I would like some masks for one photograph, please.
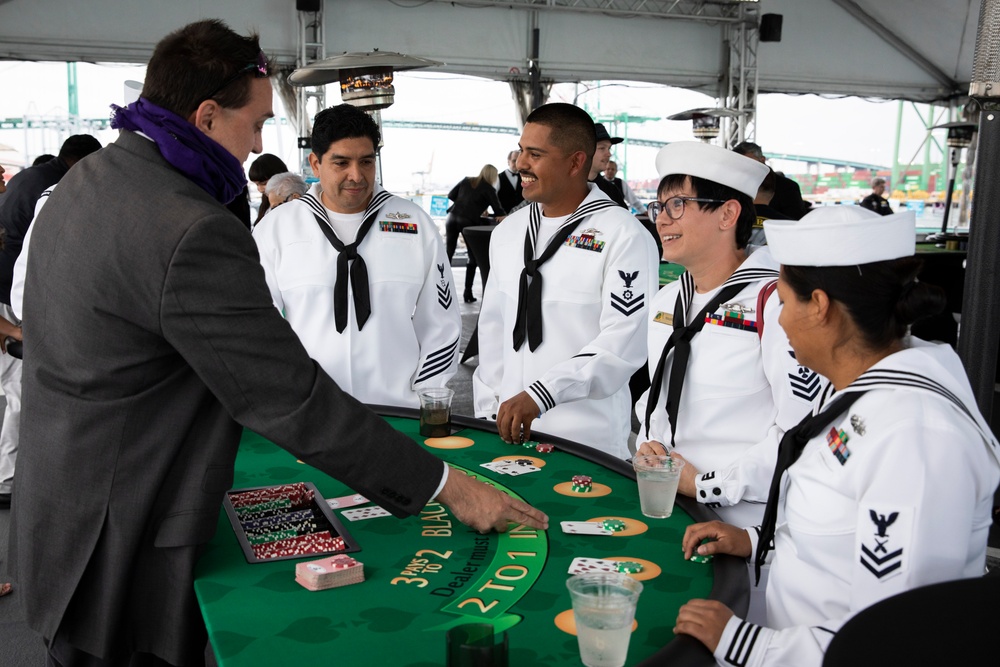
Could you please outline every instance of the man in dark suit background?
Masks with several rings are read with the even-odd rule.
[[[432,497],[449,507],[456,518],[481,531],[506,529],[509,521],[547,528],[543,513],[448,467],[344,393],[310,358],[271,302],[253,240],[245,226],[223,207],[247,185],[242,165],[250,152],[261,153],[261,127],[272,114],[268,64],[256,36],[241,37],[218,21],[200,21],[168,35],[155,47],[140,100],[114,112],[113,126],[122,130],[116,143],[82,161],[63,179],[36,220],[24,294],[26,336],[21,443],[11,534],[11,562],[28,625],[47,640],[50,665],[201,665],[207,636],[193,590],[193,569],[215,529],[223,494],[230,488],[241,426],[251,428],[399,516],[417,514]]]
[[[800,186],[793,180],[787,177],[782,172],[774,172],[776,177],[774,192],[770,206],[788,218],[798,220],[811,209],[811,205],[802,198]],[[749,157],[763,164],[767,163],[760,146],[752,142],[745,141],[738,144],[731,150],[737,153]]]
[[[498,195],[500,203],[505,212],[510,212],[523,201],[521,179],[516,168],[516,163],[519,152],[517,149],[509,153],[507,158],[508,166],[499,176],[499,184]]]

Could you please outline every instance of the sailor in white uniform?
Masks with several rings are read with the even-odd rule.
[[[778,442],[783,434],[806,414],[822,387],[822,378],[797,362],[782,328],[777,323],[781,308],[774,290],[779,268],[767,248],[749,248],[747,244],[755,216],[752,200],[769,168],[740,154],[700,142],[676,142],[662,148],[655,161],[661,178],[657,201],[648,207],[662,240],[664,258],[687,268],[678,281],[664,287],[651,301],[647,338],[651,386],[636,403],[636,415],[640,423],[638,454],[660,454],[673,450],[688,462],[680,491],[715,509],[723,520],[740,525],[758,523],[762,517]]]
[[[505,219],[494,231],[490,242],[491,273],[485,289],[479,324],[480,363],[474,375],[475,416],[496,420],[500,437],[512,442],[530,438],[531,429],[581,442],[622,458],[628,457],[627,441],[630,428],[629,377],[645,362],[644,326],[648,303],[657,288],[658,270],[654,241],[637,220],[586,181],[595,147],[594,121],[580,108],[560,103],[541,106],[528,117],[520,142],[521,151],[517,160],[525,199],[533,203]]]
[[[418,389],[443,386],[456,373],[461,322],[451,269],[439,234],[432,220],[418,205],[384,191],[375,181],[375,154],[379,139],[378,127],[366,113],[348,105],[340,105],[320,112],[314,121],[310,164],[319,181],[304,196],[274,210],[255,227],[254,235],[275,306],[282,311],[311,356],[347,392],[364,403],[419,407]]]
[[[913,256],[915,232],[912,212],[883,217],[856,207],[821,207],[798,221],[765,221],[765,229],[773,255],[783,265],[778,289],[784,304],[780,320],[799,359],[829,378],[832,386],[821,392],[810,415],[783,436],[763,524],[746,530],[718,522],[690,526],[683,539],[684,555],[726,553],[763,560],[773,554],[767,592],[767,626],[746,622],[716,601],[692,600],[680,610],[674,632],[693,635],[713,651],[718,664],[754,667],[765,665],[819,666],[830,640],[852,615],[886,597],[923,585],[982,575],[994,493],[1000,478],[1000,447],[981,414],[958,357],[947,345],[934,345],[906,336],[908,324],[943,307],[943,293],[914,279],[921,265]]]

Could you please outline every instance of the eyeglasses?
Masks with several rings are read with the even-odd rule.
[[[248,72],[253,71],[255,78],[267,78],[269,74],[268,67],[268,63],[266,57],[262,51],[259,51],[255,63],[249,63],[240,69],[211,92],[205,99],[211,99],[221,91],[233,83],[243,75]]]
[[[711,203],[721,204],[727,200],[703,198],[676,196],[667,199],[665,202],[654,201],[647,205],[647,211],[650,221],[655,221],[661,212],[666,214],[671,220],[678,220],[683,216],[686,202]]]

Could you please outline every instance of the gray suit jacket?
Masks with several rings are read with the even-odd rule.
[[[11,554],[29,625],[45,637],[61,636],[88,653],[107,658],[124,650],[151,652],[177,665],[199,660],[205,645],[204,629],[192,588],[193,570],[202,546],[214,533],[223,494],[232,484],[234,458],[243,424],[400,516],[418,513],[441,481],[442,462],[393,429],[337,387],[309,356],[271,302],[253,239],[240,220],[163,160],[153,142],[125,131],[116,143],[80,162],[62,181],[36,221],[24,295],[23,404]]]

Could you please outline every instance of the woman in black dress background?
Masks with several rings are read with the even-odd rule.
[[[500,204],[496,188],[499,184],[498,171],[494,165],[485,164],[478,176],[465,178],[453,187],[448,196],[454,203],[450,211],[446,226],[446,245],[447,255],[450,261],[454,254],[460,232],[466,227],[475,225],[490,224],[492,221],[482,219],[488,207],[498,219],[507,213]],[[469,252],[465,281],[464,301],[471,304],[477,300],[473,295],[472,290],[477,264],[473,255]]]

